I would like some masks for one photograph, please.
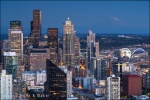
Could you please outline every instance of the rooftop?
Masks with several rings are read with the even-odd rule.
[[[122,76],[133,77],[142,77],[138,75],[133,75],[135,74],[131,75],[124,75]]]
[[[3,52],[4,56],[17,56],[16,52],[4,52],[4,54]]]

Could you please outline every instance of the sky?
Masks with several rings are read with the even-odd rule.
[[[58,28],[60,34],[61,33],[63,32],[63,23],[67,20],[68,16],[73,23],[74,23],[74,27],[77,33],[88,33],[88,30],[92,30],[95,34],[102,33],[136,33],[141,34],[149,33],[149,22],[150,16],[149,18],[150,13],[149,8],[149,1],[1,1],[1,33],[8,33],[9,26],[9,22],[14,20],[18,20],[22,21],[23,33],[28,34],[30,33],[30,22],[33,18],[33,14],[32,13],[34,9],[40,9],[42,12],[42,33],[46,34],[47,32],[47,28]]]

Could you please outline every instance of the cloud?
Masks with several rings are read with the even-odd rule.
[[[119,25],[123,25],[124,23],[120,18],[113,16],[114,17],[109,17],[109,18],[113,24]]]

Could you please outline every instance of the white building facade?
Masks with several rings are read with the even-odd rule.
[[[42,70],[38,71],[26,71],[23,73],[22,74],[22,81],[26,81],[27,86],[36,86],[40,85],[40,86],[44,85],[44,82],[46,82],[47,77],[46,79],[47,75],[46,77],[46,71],[45,70]]]
[[[68,71],[67,68],[67,66],[59,66],[60,69],[64,71],[67,75],[67,97],[70,97],[71,96],[73,92],[72,87],[72,71]]]
[[[2,73],[0,78],[1,80],[0,79],[1,86],[0,90],[1,88],[0,94],[1,92],[1,100],[11,100],[12,98],[12,75],[6,75],[6,70],[2,70]]]
[[[70,21],[69,17],[65,23],[63,23],[63,65],[68,66],[73,66],[74,65],[75,55],[75,50],[74,52],[75,44],[75,39],[74,24]]]
[[[36,81],[35,79],[36,85],[43,85],[45,84],[43,83],[47,81],[46,71],[44,70],[40,71],[36,71],[36,79],[35,77]]]
[[[107,99],[110,100],[117,100],[118,99],[119,100],[120,98],[120,77],[115,77],[115,75],[111,75],[111,76],[107,78]]]

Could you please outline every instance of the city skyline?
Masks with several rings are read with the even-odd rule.
[[[150,63],[149,22],[149,6],[147,1],[113,1],[106,1],[41,1],[11,1],[2,1],[1,25],[1,29],[0,52],[0,99],[3,100],[9,99],[18,100],[32,99],[45,100],[52,100],[56,99],[65,100],[103,100],[111,99],[109,100],[124,99],[141,99],[150,100]]]
[[[72,22],[74,23],[76,32],[79,33],[88,33],[88,30],[92,30],[95,33],[144,33],[149,34],[149,2],[147,1],[93,1],[95,2],[89,1],[86,2],[82,1],[46,1],[42,2],[38,1],[37,2],[33,1],[14,1],[10,2],[6,1],[2,1],[1,4],[1,33],[7,33],[9,28],[9,22],[13,20],[18,20],[22,22],[23,29],[23,33],[27,35],[29,35],[30,31],[30,23],[33,18],[32,13],[33,10],[37,9],[41,10],[42,14],[42,33],[46,34],[47,32],[47,28],[58,28],[58,33],[63,33],[63,29],[62,25],[68,17],[69,17]],[[15,6],[17,5],[18,7]],[[10,13],[5,13],[8,12]]]

